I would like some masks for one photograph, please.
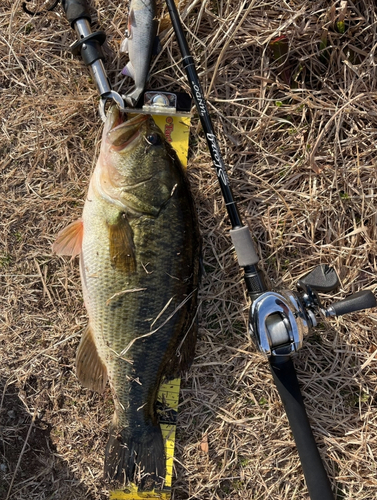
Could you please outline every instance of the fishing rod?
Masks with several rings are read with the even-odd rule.
[[[267,290],[263,277],[257,266],[259,259],[248,227],[243,225],[230,186],[226,169],[208,111],[206,101],[188,45],[174,0],[165,0],[182,56],[182,61],[205,135],[232,227],[230,233],[240,267],[244,269],[244,277],[252,303],[249,315],[249,331],[259,350],[267,356],[272,374],[283,404],[295,441],[311,500],[334,500],[331,485],[318,450],[309,422],[291,355],[302,347],[303,339],[317,324],[317,317],[326,317],[337,316],[377,306],[375,296],[370,290],[358,292],[325,308],[321,304],[318,292],[327,292],[335,290],[339,285],[339,279],[334,269],[326,265],[320,265],[297,283],[297,291],[285,290],[273,291]]]

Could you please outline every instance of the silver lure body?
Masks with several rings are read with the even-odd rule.
[[[125,97],[127,104],[134,107],[139,99],[145,87],[148,76],[153,47],[156,37],[158,24],[156,18],[156,4],[155,0],[131,0],[129,9],[128,28],[128,35],[121,45],[121,52],[128,52],[129,57],[129,61],[122,73],[133,78],[135,82],[135,90]]]

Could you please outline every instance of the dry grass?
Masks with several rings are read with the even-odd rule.
[[[376,73],[377,15],[374,1],[279,0],[253,1],[195,0],[185,12],[189,43],[205,90],[241,214],[252,230],[262,258],[261,264],[275,286],[293,287],[296,281],[320,262],[333,264],[343,280],[339,297],[362,288],[376,289],[376,216],[377,178],[376,167],[377,103]],[[97,110],[97,93],[84,65],[66,51],[75,36],[59,9],[32,19],[21,11],[21,1],[3,0],[0,6],[1,157],[0,244],[0,498],[10,500],[99,500],[107,497],[101,480],[103,457],[112,404],[109,392],[103,398],[81,387],[74,374],[75,351],[86,320],[79,283],[78,266],[51,255],[51,243],[59,230],[80,215],[88,182],[98,151],[101,125]],[[174,499],[241,499],[301,500],[309,498],[292,436],[266,361],[256,351],[247,334],[248,297],[231,246],[228,221],[200,126],[194,117],[190,154],[189,173],[199,212],[204,245],[205,275],[201,290],[200,335],[195,363],[183,383],[178,426]],[[309,338],[295,362],[315,436],[339,499],[366,500],[377,498],[376,335],[377,313],[371,310],[326,323]],[[128,83],[118,75],[126,60],[118,52],[126,24],[125,2],[92,0],[94,19],[108,35],[106,68],[116,89],[127,90]],[[174,37],[166,28],[162,53],[155,59],[150,87],[188,91]],[[282,58],[276,61],[270,42],[283,35],[287,38],[280,47]],[[337,24],[345,14],[345,33]],[[200,445],[208,439],[209,453]]]

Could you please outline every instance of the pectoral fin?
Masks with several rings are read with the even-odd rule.
[[[82,219],[78,219],[59,232],[55,242],[52,247],[53,252],[59,255],[65,255],[72,256],[72,258],[81,253],[83,234],[83,223]]]
[[[128,43],[128,38],[127,35],[121,43],[120,48],[120,52],[123,53],[127,53],[129,52]]]
[[[127,272],[134,272],[136,268],[135,248],[134,246],[132,230],[125,214],[120,214],[118,221],[114,224],[109,224],[110,255],[112,265],[119,270]]]
[[[90,325],[89,324],[82,336],[77,352],[76,359],[76,370],[77,376],[83,386],[99,393],[103,393],[108,379],[106,367],[99,356],[93,335]]]

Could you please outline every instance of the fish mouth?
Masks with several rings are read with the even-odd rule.
[[[142,125],[149,119],[149,115],[140,114],[135,116],[130,119],[125,121],[125,115],[120,112],[118,108],[115,106],[109,110],[107,119],[108,123],[105,125],[107,129],[106,137],[112,148],[117,151],[121,151],[128,147],[140,138]]]

